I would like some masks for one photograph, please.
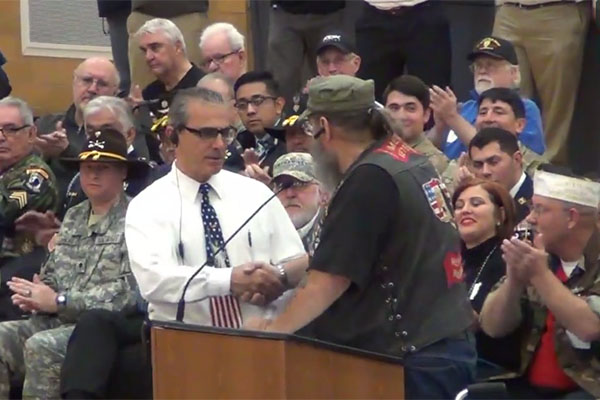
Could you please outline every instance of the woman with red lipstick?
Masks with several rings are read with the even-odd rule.
[[[513,199],[505,188],[495,182],[475,179],[466,182],[458,187],[453,196],[452,201],[455,211],[455,219],[461,239],[462,247],[463,268],[470,301],[475,313],[478,315],[486,297],[493,287],[505,274],[506,267],[500,247],[502,240],[512,237],[516,221],[516,213]],[[494,339],[488,336],[476,326],[476,334],[478,357],[478,377],[483,378],[494,374],[504,368],[511,369],[518,367],[518,360],[513,360],[511,355],[519,353],[506,350],[517,344],[509,337],[501,339]]]

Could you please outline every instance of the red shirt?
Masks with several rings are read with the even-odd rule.
[[[546,329],[541,338],[540,343],[533,357],[528,373],[529,382],[534,386],[564,390],[572,389],[577,387],[576,383],[569,377],[565,374],[558,361],[555,349],[554,331],[555,319],[552,313],[548,311],[546,322]],[[564,284],[568,279],[561,264],[555,273],[556,275]]]

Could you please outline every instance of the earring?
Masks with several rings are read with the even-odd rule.
[[[496,223],[496,226],[500,226],[501,224],[500,220],[499,222],[498,220]]]

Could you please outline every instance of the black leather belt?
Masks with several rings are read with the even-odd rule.
[[[504,5],[508,5],[516,7],[523,9],[530,10],[538,9],[551,6],[559,5],[576,4],[575,2],[571,1],[555,1],[551,2],[528,5],[515,2],[505,2]]]

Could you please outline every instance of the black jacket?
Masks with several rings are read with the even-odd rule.
[[[103,18],[108,17],[116,13],[120,12],[131,11],[131,0],[97,0],[98,9],[99,17]]]

